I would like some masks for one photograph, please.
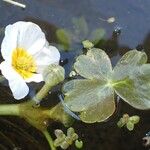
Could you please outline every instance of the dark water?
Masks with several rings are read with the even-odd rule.
[[[150,55],[150,4],[150,0],[125,0],[127,1],[119,0],[55,0],[19,0],[26,4],[27,8],[24,10],[0,1],[0,27],[4,27],[9,24],[21,20],[32,21],[38,24],[45,33],[48,41],[54,45],[58,46],[58,42],[55,33],[58,28],[65,28],[72,31],[74,30],[72,20],[73,17],[78,18],[82,16],[86,19],[90,31],[100,27],[105,29],[106,33],[104,38],[105,42],[99,42],[96,46],[104,49],[111,58],[113,65],[116,64],[117,60],[128,50],[136,48],[139,50],[145,50],[149,57]],[[84,142],[84,150],[145,150],[142,144],[142,138],[150,129],[150,111],[140,111],[135,109],[121,101],[120,100],[117,112],[114,115],[108,122],[93,124],[86,124],[78,122],[75,122],[74,127]],[[17,118],[7,117],[0,117],[0,150],[11,150],[15,147],[22,150],[48,150],[49,148],[44,136],[38,131],[22,120]],[[125,113],[132,115],[139,115],[141,119],[140,123],[136,126],[134,131],[130,132],[125,129],[118,129],[116,125],[117,120]],[[66,77],[69,72],[75,56],[81,53],[82,46],[79,41],[78,43],[73,43],[70,49],[72,50],[68,52],[61,51],[61,58],[64,62],[63,64],[66,70]],[[12,102],[12,98],[9,89],[2,85],[0,91],[1,99],[1,103]],[[54,129],[59,128],[64,129],[63,125],[54,122],[49,129],[52,134]],[[101,20],[99,18],[106,19],[110,17],[115,17],[116,21],[111,24]],[[116,35],[113,31],[117,28],[121,28],[121,34]],[[49,98],[57,97],[50,94]],[[1,34],[0,39],[0,43],[3,37]],[[75,148],[69,148],[72,150]]]

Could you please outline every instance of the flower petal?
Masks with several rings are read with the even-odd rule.
[[[17,28],[12,25],[8,25],[5,30],[5,36],[2,42],[1,46],[1,50],[2,56],[5,60],[9,60],[11,57],[12,51],[16,48],[17,44],[17,37],[18,31],[15,29]]]
[[[24,22],[23,27],[24,28],[20,28],[18,44],[18,47],[24,48],[26,50],[31,54],[34,54],[41,50],[45,45],[46,44],[46,40],[45,35],[42,31],[39,26],[33,23],[29,22]]]
[[[38,82],[36,83],[43,81],[44,81],[43,78],[42,74],[35,74],[30,78],[25,80],[27,83],[32,82]]]
[[[35,55],[34,56],[34,57],[36,61],[36,63],[38,67],[38,72],[42,73],[43,69],[49,65],[52,64],[58,64],[60,59],[60,54],[57,48],[53,46],[48,46],[47,48],[45,47],[38,53]]]
[[[18,100],[23,98],[28,94],[29,90],[28,86],[27,85],[23,79],[11,66],[8,62],[4,61],[0,64],[0,68],[2,72],[2,73],[7,80],[8,80],[10,88],[14,97],[14,98]]]
[[[35,23],[29,22],[20,21],[10,25],[8,25],[5,30],[5,36],[2,42],[1,49],[2,55],[5,60],[7,60],[11,61],[11,55],[13,50],[18,47],[23,48],[29,52],[30,54],[34,54],[41,50],[45,45],[46,43],[46,39],[44,34],[38,25],[34,24]]]

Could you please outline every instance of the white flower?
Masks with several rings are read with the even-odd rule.
[[[60,54],[58,50],[53,46],[49,46],[44,34],[41,30],[39,26],[31,22],[26,22],[20,21],[10,25],[8,25],[5,30],[5,36],[2,42],[1,49],[2,56],[4,60],[0,65],[1,72],[8,81],[11,90],[15,99],[21,99],[25,97],[28,93],[29,89],[26,83],[31,82],[39,82],[43,81],[42,72],[44,68],[50,64],[54,63],[58,63],[60,58]]]

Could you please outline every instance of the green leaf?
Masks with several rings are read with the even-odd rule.
[[[86,41],[82,41],[83,47],[87,49],[93,48],[94,47],[93,43],[88,40],[84,40]]]
[[[147,56],[144,52],[140,52],[136,50],[131,51],[126,53],[120,60],[117,64],[113,71],[111,65],[110,60],[107,55],[103,50],[95,48],[88,50],[87,55],[82,55],[78,57],[74,65],[74,68],[77,73],[87,79],[82,79],[74,80],[67,82],[64,86],[65,99],[65,103],[71,111],[78,112],[80,117],[83,122],[89,123],[100,122],[105,120],[111,116],[115,110],[114,94],[114,90],[121,98],[132,106],[139,109],[150,109],[150,64],[144,64],[147,60]],[[120,125],[118,122],[119,126],[123,126],[125,124]]]
[[[130,122],[127,122],[126,126],[129,131],[132,131],[134,128],[134,124],[133,123],[129,121]]]
[[[104,51],[100,49],[93,48],[88,51],[86,55],[82,55],[78,57],[76,62],[74,65],[75,71],[80,75],[89,79],[83,79],[73,80],[68,82],[64,85],[63,90],[65,94],[65,103],[70,110],[75,112],[79,112],[80,117],[82,121],[89,123],[98,122],[104,121],[105,120],[112,115],[115,110],[114,93],[113,89],[111,88],[111,84],[109,83],[109,79],[106,77],[109,77],[112,71],[112,68],[110,60],[107,55]]]
[[[120,119],[117,123],[117,125],[120,129],[122,127],[126,124],[126,120],[124,118],[120,118]]]
[[[101,97],[99,99],[98,91],[100,94],[99,89],[104,91],[104,87],[103,89],[105,82],[103,81],[101,82],[97,80],[78,79],[77,79],[75,80],[73,80],[66,83],[63,88],[63,91],[66,92],[65,97],[65,102],[67,106],[68,107],[73,111],[78,112],[86,110],[88,108],[93,105],[97,103]]]
[[[61,47],[62,45],[64,50],[69,50],[71,43],[71,37],[69,31],[68,31],[64,29],[58,29],[56,32],[56,34],[59,44],[61,44]]]
[[[80,40],[80,41],[84,40],[87,36],[89,31],[88,30],[88,25],[84,17],[79,17],[81,18],[73,18],[72,23],[73,21],[74,26],[75,34]]]
[[[81,141],[77,140],[76,139],[75,144],[76,148],[81,149],[83,148],[83,141],[79,140]]]
[[[74,68],[78,74],[79,74],[85,78],[92,79],[94,78],[104,80],[102,79],[108,80],[106,79],[110,77],[110,74],[112,70],[112,68],[110,60],[108,56],[103,50],[95,48],[93,48],[89,50],[86,55],[80,55],[77,59],[74,65]]]
[[[92,32],[89,38],[90,42],[91,40],[93,44],[97,44],[104,36],[105,34],[105,30],[101,28],[99,28],[93,31]]]
[[[114,112],[116,107],[115,106],[114,96],[113,92],[109,89],[110,91],[107,91],[108,89],[104,92],[106,92],[105,94],[106,94],[104,98],[103,96],[103,92],[100,94],[102,94],[102,98],[99,100],[100,102],[90,107],[85,111],[81,112],[80,117],[83,122],[90,123],[101,122],[107,120]]]
[[[146,63],[147,61],[147,56],[145,52],[141,52],[136,50],[132,50],[124,54],[120,60],[119,60],[117,64],[113,70],[114,71],[113,80],[121,80],[126,78],[130,73],[131,72],[135,69],[133,68],[137,66],[141,66],[141,65]]]
[[[103,121],[107,119],[108,117],[112,115],[115,109],[115,103],[113,97],[113,90],[108,86],[106,81],[102,81],[94,79],[93,80],[83,79],[77,79],[79,80],[74,80],[70,81],[65,84],[63,89],[66,94],[65,95],[65,103],[70,110],[72,111],[81,113],[80,116],[80,117],[82,121],[90,123]]]
[[[140,120],[140,117],[136,115],[131,117],[130,116],[129,121],[132,122],[133,124],[137,124]]]
[[[130,50],[132,51],[129,51],[122,56],[122,57],[118,62],[115,68],[117,67],[129,65],[136,66],[144,64],[147,62],[147,56],[145,52],[143,52],[135,50]]]
[[[112,79],[114,83],[113,86],[116,92],[121,98],[132,106],[139,109],[149,109],[150,107],[150,64],[143,64],[147,61],[147,57],[145,53],[143,52],[139,52],[135,50],[134,50],[125,54],[121,59],[117,65],[114,70],[114,73]]]

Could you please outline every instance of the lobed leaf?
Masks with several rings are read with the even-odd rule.
[[[96,104],[90,107],[85,111],[81,112],[80,117],[83,122],[90,123],[101,122],[107,120],[114,112],[116,108],[115,105],[114,97],[114,93],[113,90],[109,89],[107,89],[107,94],[105,93],[106,94],[105,98],[100,99],[99,103]],[[103,94],[102,92],[101,94]]]
[[[79,74],[85,78],[92,79],[96,78],[97,79],[103,80],[107,80],[107,77],[108,79],[111,73],[112,69],[112,68],[110,60],[108,56],[103,50],[95,48],[93,48],[89,50],[86,55],[80,55],[77,59],[74,65],[74,68],[78,74]]]
[[[141,52],[136,50],[132,50],[124,54],[120,60],[119,60],[117,64],[114,68],[113,70],[114,74],[112,78],[114,79],[112,80],[120,80],[127,77],[131,71],[132,72],[135,69],[133,68],[137,66],[141,66],[141,65],[146,63],[147,61],[147,56],[145,52]]]
[[[86,55],[82,55],[78,57],[74,65],[74,68],[77,73],[87,79],[83,79],[73,80],[68,82],[64,85],[65,99],[65,103],[71,111],[79,112],[79,116],[83,122],[91,123],[104,121],[108,118],[114,113],[115,109],[114,94],[114,90],[121,98],[132,106],[139,109],[150,109],[150,64],[145,64],[147,61],[147,56],[144,52],[140,52],[136,50],[130,51],[125,54],[120,60],[117,64],[113,71],[110,60],[106,53],[102,49],[93,48],[88,51]]]
[[[66,91],[65,98],[65,103],[70,110],[75,112],[79,112],[81,113],[80,116],[81,120],[88,123],[99,122],[106,120],[108,117],[112,115],[115,110],[115,103],[113,98],[114,96],[114,92],[111,87],[107,86],[107,82],[103,81],[96,80],[81,79],[77,79],[79,80],[74,80],[70,81],[65,84],[63,89],[65,93]]]
[[[114,87],[115,91],[121,98],[132,106],[138,109],[150,109],[150,64],[143,64],[145,65],[134,67],[133,66],[132,71],[130,70],[127,75],[125,79],[123,76],[123,78],[117,81],[115,81]]]

